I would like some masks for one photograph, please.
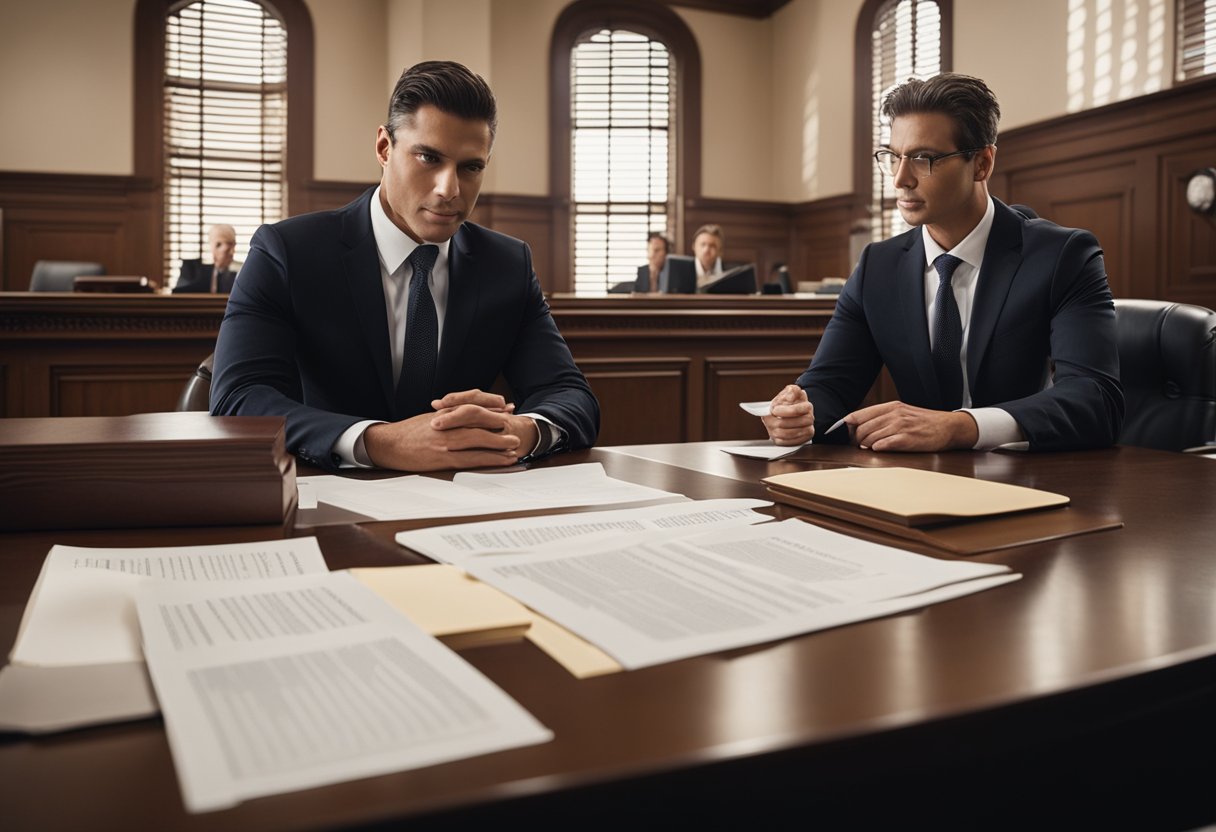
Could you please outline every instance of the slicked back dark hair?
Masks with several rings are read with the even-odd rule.
[[[955,125],[955,141],[959,150],[985,147],[996,144],[1000,111],[996,97],[983,81],[975,77],[954,73],[943,73],[925,80],[911,79],[891,90],[882,101],[882,114],[892,121],[901,116],[920,113],[942,113],[951,118]]]
[[[446,113],[466,119],[486,121],[488,125],[492,144],[496,132],[497,120],[495,97],[484,79],[461,64],[449,61],[428,61],[416,64],[403,72],[396,84],[390,100],[386,125],[394,143],[397,129],[409,121],[422,106],[429,104]]]

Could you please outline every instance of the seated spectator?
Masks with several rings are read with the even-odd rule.
[[[239,267],[231,268],[236,245],[236,235],[233,226],[225,224],[218,224],[211,227],[208,239],[213,263],[205,263],[200,259],[183,259],[179,280],[173,289],[173,293],[229,293],[235,281]]]
[[[647,241],[648,265],[638,267],[637,278],[634,291],[641,293],[655,293],[660,290],[659,277],[671,248],[671,241],[658,232],[653,232],[648,235]]]
[[[707,224],[699,227],[694,236],[693,245],[693,252],[696,262],[698,288],[722,276],[724,271],[721,256],[724,245],[724,235],[720,226],[716,224]]]

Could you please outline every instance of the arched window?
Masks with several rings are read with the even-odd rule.
[[[175,282],[181,260],[206,254],[208,228],[217,223],[233,224],[237,233],[237,261],[243,260],[248,241],[258,226],[307,209],[304,191],[312,169],[312,25],[301,0],[139,0],[136,12],[136,173],[158,182],[158,234],[166,284]]]
[[[700,194],[700,62],[691,32],[670,9],[633,3],[584,0],[565,8],[555,27],[552,53],[554,88],[552,103],[552,188],[556,203],[554,263],[558,281],[581,295],[602,295],[616,283],[632,282],[645,258],[647,233],[655,230],[675,239],[684,201]]]
[[[868,0],[859,14],[857,37],[857,70],[855,103],[855,188],[868,207],[871,239],[882,240],[908,229],[894,204],[894,189],[873,164],[872,152],[890,141],[890,126],[880,113],[883,98],[895,86],[911,78],[927,78],[951,68],[951,28],[949,0]]]
[[[1177,0],[1175,11],[1177,21],[1176,52],[1176,81],[1185,81],[1216,73],[1216,0]]]

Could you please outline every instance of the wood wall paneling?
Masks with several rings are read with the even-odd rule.
[[[705,409],[704,413],[705,435],[707,439],[762,439],[768,436],[760,419],[745,412],[736,405],[740,402],[768,400],[802,373],[809,362],[810,354],[742,357],[711,356],[704,362]]]
[[[163,364],[53,365],[48,367],[50,378],[51,416],[114,416],[172,410],[198,363]]]
[[[607,358],[584,358],[578,359],[577,363],[586,376],[601,406],[601,429],[597,445],[616,445],[687,441],[689,435],[690,359],[681,357],[665,358],[629,357]]]
[[[1186,205],[1185,192],[1188,179],[1194,171],[1207,167],[1216,167],[1216,154],[1209,150],[1179,151],[1162,159],[1163,169],[1161,180],[1162,215],[1165,219],[1165,240],[1160,252],[1162,278],[1158,293],[1163,296],[1196,302],[1215,308],[1212,301],[1216,298],[1216,211],[1198,215]]]

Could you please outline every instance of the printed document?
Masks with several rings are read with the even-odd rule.
[[[694,537],[644,533],[573,551],[505,555],[469,559],[462,565],[472,575],[499,588],[598,647],[630,669],[760,643],[912,609],[996,586],[1021,577],[1002,565],[936,559],[844,536],[795,519],[782,522],[732,528]]]
[[[144,585],[136,604],[147,662],[165,718],[166,729],[186,808],[195,813],[233,806],[242,800],[409,769],[547,741],[553,734],[479,672],[421,630],[347,573],[335,573],[251,584]]]
[[[773,505],[768,501],[749,499],[718,499],[675,503],[637,508],[550,515],[449,525],[401,532],[395,536],[398,543],[439,562],[460,565],[470,557],[494,553],[543,551],[545,547],[567,545],[576,539],[580,548],[598,541],[632,533],[682,530],[687,534],[696,534],[719,528],[772,521],[771,516],[758,513],[753,509]]]
[[[649,501],[669,502],[686,499],[681,495],[609,478],[599,462],[507,473],[457,473],[451,481],[416,475],[374,480],[361,480],[329,475],[301,478],[297,480],[314,491],[319,501],[381,520],[396,520],[477,515],[573,506],[591,506]]]
[[[134,593],[140,583],[150,579],[174,582],[202,582],[259,580],[328,571],[315,537],[236,544],[141,548],[87,548],[55,545],[48,554],[26,608],[10,658],[15,663],[56,666],[136,661],[142,660],[134,611]]]

